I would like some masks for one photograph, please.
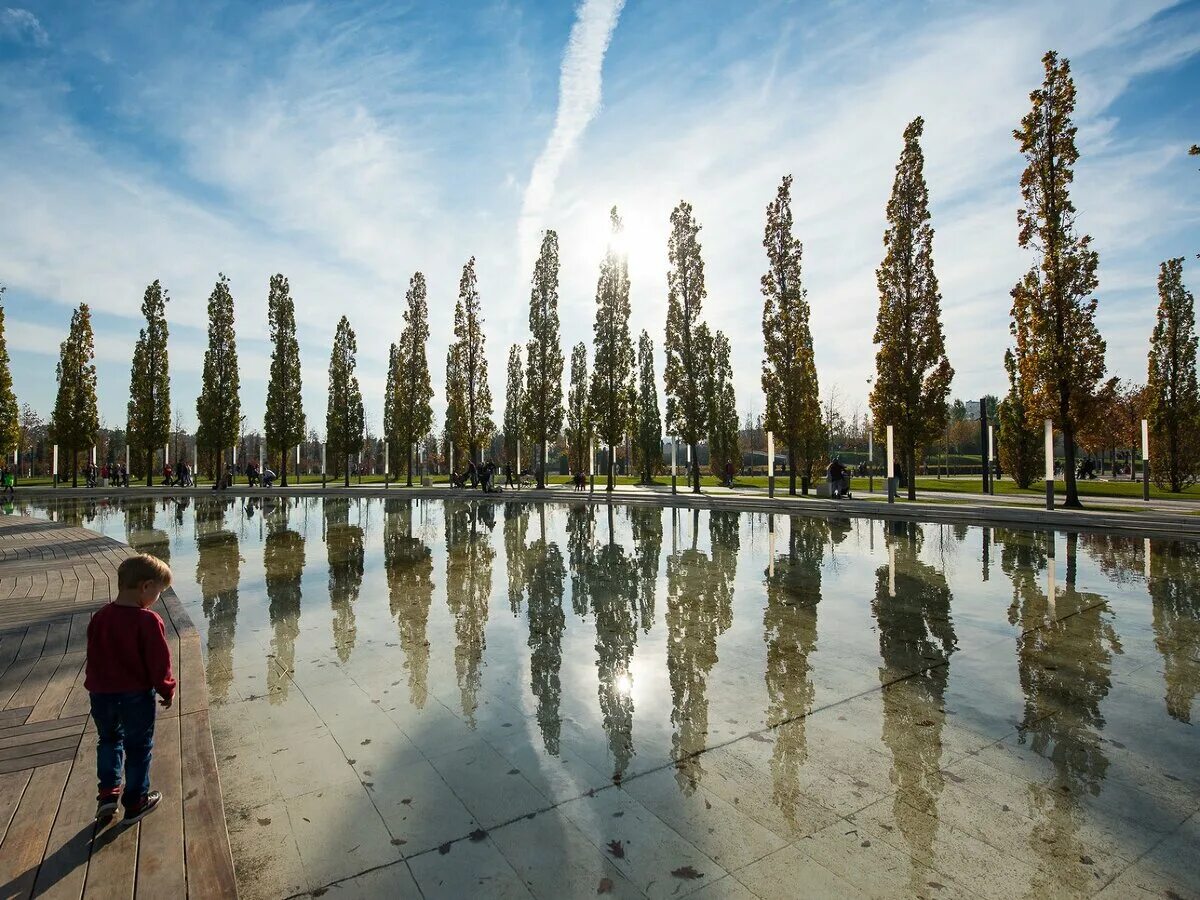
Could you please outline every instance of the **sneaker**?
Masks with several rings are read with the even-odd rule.
[[[119,793],[111,795],[102,795],[97,798],[97,806],[95,818],[98,820],[110,818],[116,813],[119,803]]]
[[[162,798],[161,792],[155,790],[150,792],[141,802],[133,807],[126,807],[126,811],[122,823],[128,825],[138,822],[156,808]]]

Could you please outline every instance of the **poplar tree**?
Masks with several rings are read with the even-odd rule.
[[[1149,427],[1151,446],[1151,474],[1158,485],[1177,493],[1200,479],[1200,395],[1198,391],[1196,366],[1198,342],[1195,327],[1194,298],[1182,282],[1183,258],[1175,258],[1161,263],[1158,287],[1160,300],[1148,358]]]
[[[4,307],[0,304],[0,453],[6,458],[18,447],[20,440],[20,414],[13,388],[10,361],[6,343]],[[0,284],[0,301],[6,288]]]
[[[1075,105],[1075,89],[1068,62],[1051,50],[1042,59],[1046,76],[1042,86],[1030,94],[1032,107],[1013,134],[1027,163],[1019,184],[1025,206],[1018,211],[1019,247],[1033,251],[1036,262],[1012,290],[1012,330],[1016,344],[1016,358],[1023,384],[1028,388],[1033,418],[1055,418],[1064,440],[1066,496],[1064,506],[1081,508],[1076,482],[1076,441],[1079,430],[1096,412],[1097,397],[1105,371],[1105,344],[1095,324],[1098,254],[1091,247],[1091,237],[1077,233],[1076,210],[1069,194],[1078,153],[1072,116]]]
[[[140,330],[133,354],[127,410],[127,440],[131,448],[141,450],[146,460],[145,476],[147,487],[153,484],[154,456],[157,449],[164,447],[170,435],[170,388],[168,362],[168,327],[165,316],[165,307],[170,297],[156,280],[146,288],[141,309],[146,319],[146,326]]]
[[[761,381],[766,403],[766,428],[776,433],[788,451],[789,493],[795,496],[798,465],[810,480],[814,466],[826,445],[810,322],[810,309],[802,282],[802,243],[793,233],[793,219],[790,203],[792,175],[784,176],[774,201],[767,205],[763,244],[768,256],[768,272],[760,279],[764,300],[762,323],[764,346]]]
[[[948,395],[953,372],[946,356],[940,312],[940,298],[932,251],[933,230],[928,206],[929,195],[923,172],[924,159],[920,143],[924,120],[918,116],[904,130],[904,143],[886,213],[888,225],[884,235],[885,255],[877,274],[880,303],[874,341],[879,347],[876,356],[877,371],[870,401],[875,428],[893,425],[910,501],[916,498],[915,474],[918,451],[944,432]]]
[[[232,448],[237,440],[241,419],[238,363],[234,324],[234,303],[227,277],[221,272],[208,301],[208,346],[204,356],[201,393],[197,401],[197,444],[212,453],[215,459],[214,476],[219,485],[223,480],[224,449]]]
[[[588,393],[588,373],[586,345],[582,342],[573,347],[570,366],[570,379],[566,415],[570,467],[573,473],[587,473],[590,456],[593,430]]]
[[[488,378],[488,368],[485,353],[485,344],[475,270],[475,258],[471,257],[463,269],[458,300],[455,307],[454,324],[456,367],[462,406],[460,412],[470,459],[478,463],[478,452],[490,438],[495,429],[492,419],[492,400]]]
[[[264,426],[268,451],[277,450],[281,455],[280,486],[287,486],[288,451],[305,439],[306,420],[302,404],[302,384],[300,360],[296,329],[294,302],[290,295],[289,282],[282,274],[275,274],[270,280],[268,303],[268,321],[271,341],[273,345],[264,421]]]
[[[718,330],[713,337],[713,364],[710,400],[709,456],[710,472],[719,477],[723,477],[726,463],[732,463],[735,471],[740,469],[739,436],[739,423],[733,381],[730,344],[724,333]]]
[[[544,487],[548,460],[544,459],[547,442],[557,438],[563,424],[563,398],[562,377],[564,360],[560,342],[558,308],[559,255],[556,231],[550,230],[544,234],[541,249],[535,265],[530,296],[529,325],[531,338],[527,345],[524,420],[525,432],[537,448],[541,465],[536,466],[539,489]]]
[[[639,336],[638,349],[638,377],[635,407],[635,438],[634,451],[643,484],[651,484],[662,457],[662,422],[658,399],[658,392],[654,366],[653,341],[644,329]]]
[[[594,357],[589,398],[592,430],[609,448],[606,478],[607,490],[612,491],[614,487],[614,449],[628,431],[630,422],[634,353],[629,327],[630,305],[630,283],[626,256],[615,248],[615,240],[622,230],[621,220],[614,206],[610,213],[613,240],[609,244],[597,283],[594,330]]]
[[[503,423],[504,435],[504,448],[506,459],[510,464],[519,467],[518,448],[522,430],[523,384],[523,366],[520,344],[514,344],[510,347],[507,370],[506,401]]]
[[[701,246],[697,239],[700,225],[695,221],[690,203],[682,200],[671,214],[671,232],[668,243],[668,305],[664,346],[665,355],[666,425],[668,431],[690,446],[692,459],[697,460],[698,443],[708,435],[710,404],[708,388],[712,371],[712,339],[700,316],[706,292]],[[700,491],[699,479],[695,479],[692,486],[694,494]]]
[[[452,451],[460,461],[470,452],[463,412],[465,408],[465,386],[459,354],[460,347],[455,343],[448,348],[447,355],[445,380],[446,390],[446,414],[444,428],[448,455]]]
[[[405,300],[404,325],[399,342],[393,345],[389,361],[396,371],[389,370],[389,387],[385,404],[385,433],[392,444],[404,448],[408,486],[412,486],[414,464],[413,448],[433,427],[432,397],[433,393],[426,349],[429,333],[426,280],[420,271],[413,273]]]
[[[997,410],[998,428],[998,455],[1005,470],[1010,474],[1017,486],[1023,489],[1029,487],[1038,476],[1044,464],[1044,444],[1042,432],[1034,426],[1029,413],[1025,386],[1021,383],[1019,369],[1012,351],[1005,352],[1004,363],[1009,379],[1009,390],[1007,395],[1000,403]]]
[[[99,429],[94,339],[89,306],[84,302],[73,312],[68,338],[60,345],[60,360],[57,367],[58,387],[53,419],[53,432],[55,441],[66,449],[70,462],[73,488],[78,486],[78,453],[94,445]]]
[[[326,424],[327,442],[337,455],[343,456],[344,486],[350,485],[350,455],[362,450],[365,426],[363,401],[358,380],[355,374],[357,346],[355,334],[344,314],[337,325],[330,361]]]

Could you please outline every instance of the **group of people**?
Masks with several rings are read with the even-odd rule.
[[[183,487],[194,486],[194,479],[192,470],[184,461],[180,460],[175,464],[174,470],[168,462],[162,469],[162,486],[168,487],[172,486]]]
[[[461,488],[480,488],[485,492],[496,492],[501,490],[498,480],[498,475],[503,474],[505,488],[518,488],[522,487],[522,480],[529,474],[518,470],[508,463],[498,466],[494,461],[488,460],[477,466],[472,460],[462,474],[450,472],[451,487]]]
[[[275,472],[265,465],[260,471],[257,463],[252,461],[247,464],[245,474],[247,478],[247,482],[249,486],[259,486],[268,488],[272,487],[277,476]]]

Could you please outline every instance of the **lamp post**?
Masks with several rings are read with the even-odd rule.
[[[988,428],[987,443],[988,489],[988,493],[994,495],[994,470],[995,456],[994,433],[994,425],[989,423]]]
[[[58,445],[54,444],[52,448],[52,484],[54,488],[57,488],[58,480],[58,460],[59,456],[58,451]]]
[[[1142,419],[1141,423],[1142,445],[1142,470],[1143,492],[1143,500],[1149,503],[1150,497],[1150,455],[1148,433],[1148,420]]]
[[[868,463],[869,493],[873,493],[873,422],[868,428]]]
[[[589,440],[589,470],[590,482],[589,493],[594,494],[595,480],[595,462],[596,446],[594,437]]]
[[[773,431],[767,431],[767,456],[768,478],[768,493],[770,498],[774,498],[775,490],[774,453],[774,440]],[[771,531],[773,536],[773,524]]]
[[[326,468],[327,454],[327,442],[323,442],[321,446],[321,466],[322,486],[323,490],[326,486],[327,476]]]
[[[673,495],[677,493],[677,442],[675,437],[671,437],[671,489]]]
[[[896,484],[894,458],[894,429],[892,425],[886,425],[886,439],[887,461],[888,470],[887,473],[887,499],[888,503],[894,503],[896,498]]]
[[[385,486],[385,490],[389,488],[390,463],[389,454],[389,442],[385,440],[384,443],[384,466]]]
[[[1045,447],[1044,452],[1045,460],[1046,510],[1052,510],[1054,506],[1054,441],[1052,420],[1046,419],[1044,423]]]

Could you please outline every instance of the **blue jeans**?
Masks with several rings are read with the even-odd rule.
[[[97,768],[100,793],[110,792],[122,785],[122,770],[124,770],[124,791],[122,801],[126,807],[140,802],[149,792],[151,756],[155,723],[155,695],[153,691],[122,693],[91,693],[91,714],[98,732]]]

